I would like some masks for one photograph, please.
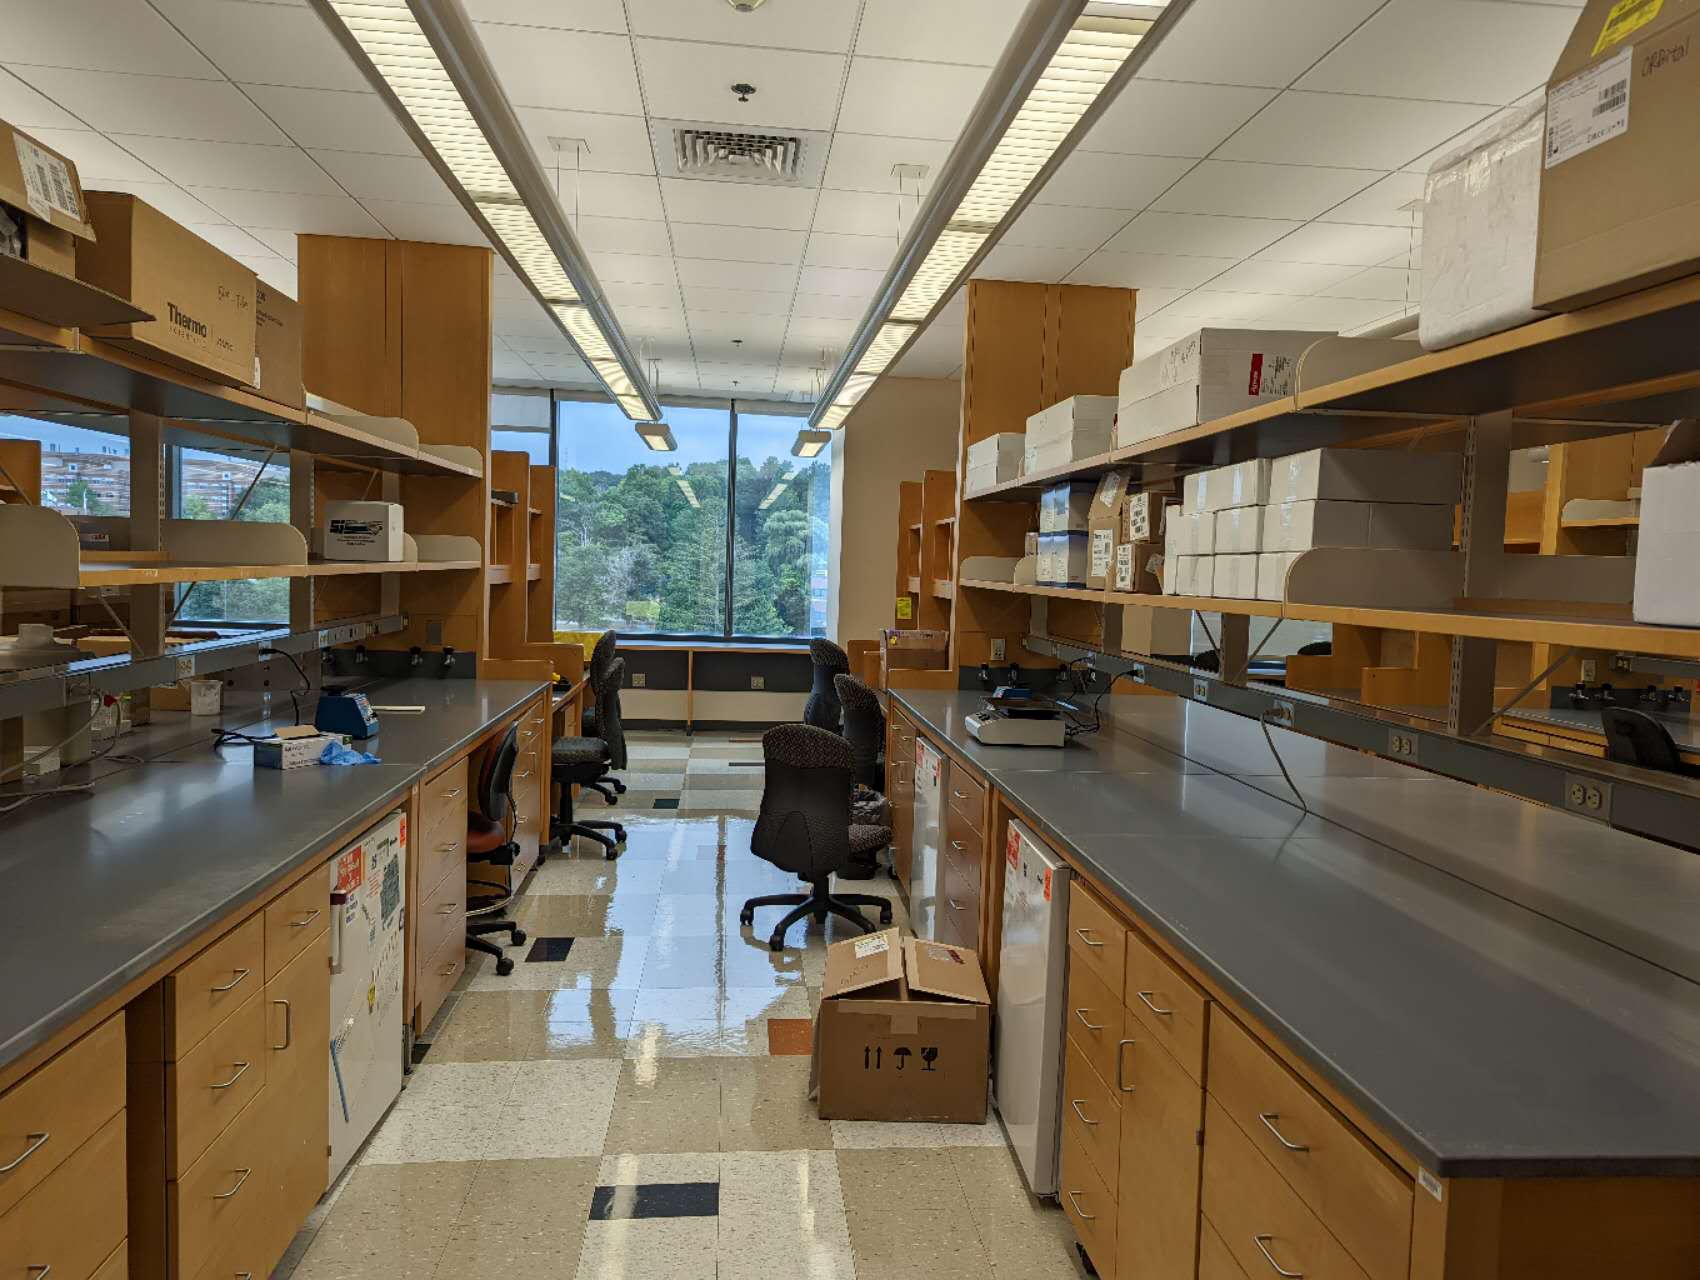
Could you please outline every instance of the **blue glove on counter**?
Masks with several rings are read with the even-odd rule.
[[[355,750],[338,742],[328,742],[319,758],[319,764],[337,766],[348,765],[381,764],[380,758],[368,752]]]

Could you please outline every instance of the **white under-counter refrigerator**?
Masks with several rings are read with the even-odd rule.
[[[930,939],[937,938],[941,848],[944,818],[941,797],[943,757],[940,752],[917,735],[915,747],[914,812],[909,900],[911,929],[916,937]]]

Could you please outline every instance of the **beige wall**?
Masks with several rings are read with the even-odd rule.
[[[854,639],[876,639],[883,628],[893,625],[899,482],[920,479],[927,469],[956,470],[961,389],[959,380],[885,377],[871,389],[835,435],[832,504],[833,559],[828,632],[841,643]]]

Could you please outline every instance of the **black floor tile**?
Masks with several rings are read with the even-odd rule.
[[[539,937],[533,938],[531,947],[525,958],[527,962],[560,962],[568,958],[575,939],[571,937]]]
[[[431,1047],[431,1041],[414,1040],[411,1051],[411,1064],[417,1066],[423,1062]]]
[[[718,1184],[710,1182],[599,1186],[594,1191],[589,1214],[590,1220],[614,1220],[718,1216]]]
[[[653,802],[653,808],[661,810],[678,809],[680,804],[680,797],[662,797],[656,798]]]

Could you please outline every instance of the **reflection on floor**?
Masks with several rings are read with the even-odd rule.
[[[321,1205],[278,1273],[283,1280],[568,1280],[572,1277],[831,1277],[1028,1280],[1079,1277],[1064,1215],[1029,1198],[999,1127],[821,1122],[806,1097],[811,1019],[823,974],[825,945],[852,928],[840,920],[792,933],[782,954],[765,948],[773,913],[760,913],[753,938],[739,930],[736,913],[747,896],[796,890],[796,882],[748,852],[761,783],[759,743],[750,735],[631,734],[629,788],[618,807],[630,832],[625,856],[610,864],[596,850],[552,859],[535,874],[518,913],[529,935],[509,978],[476,962],[419,1048],[407,1089],[353,1168]],[[895,893],[884,879],[856,884],[856,892]],[[654,800],[674,798],[678,810],[655,811]]]

